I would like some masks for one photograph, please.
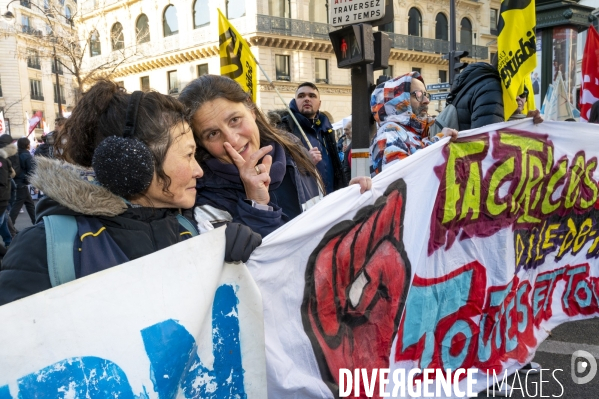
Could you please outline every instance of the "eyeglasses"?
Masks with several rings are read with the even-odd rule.
[[[417,90],[415,91],[410,93],[411,95],[415,97],[418,102],[422,102],[424,100],[424,96],[425,97],[430,100],[430,93],[421,91],[422,90]]]
[[[523,93],[518,95],[519,98],[526,99],[527,97],[527,93]]]

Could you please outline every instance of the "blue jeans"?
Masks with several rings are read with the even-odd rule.
[[[8,211],[6,210],[0,216],[0,237],[1,235],[4,242],[6,248],[7,247],[11,244],[12,238],[12,236],[9,231],[7,223],[8,219]]]

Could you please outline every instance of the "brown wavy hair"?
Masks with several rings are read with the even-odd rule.
[[[85,167],[91,167],[93,155],[96,148],[104,139],[110,136],[122,136],[124,131],[127,109],[131,95],[112,81],[106,80],[100,80],[84,94],[60,130],[54,145],[56,157]],[[170,132],[173,127],[185,121],[185,108],[179,101],[172,97],[156,92],[145,92],[140,102],[134,136],[145,144],[149,149],[152,155],[157,176],[163,183],[163,192],[168,193],[171,180],[164,172],[163,165],[166,154],[172,142]]]
[[[193,122],[193,116],[205,103],[221,98],[236,103],[242,103],[249,109],[254,111],[260,136],[260,147],[273,142],[279,143],[295,162],[300,173],[304,175],[309,175],[315,178],[324,194],[324,185],[320,175],[311,160],[306,150],[302,145],[295,142],[285,133],[272,126],[266,117],[237,82],[227,77],[207,74],[192,81],[183,89],[178,98],[186,107],[188,111],[188,120],[193,130],[197,131]],[[196,136],[198,148],[196,155],[199,163],[202,163],[213,156],[201,145]]]

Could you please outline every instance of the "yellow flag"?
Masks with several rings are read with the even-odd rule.
[[[245,91],[249,93],[253,101],[256,102],[257,84],[257,79],[256,62],[247,43],[223,14],[219,8],[219,40],[220,62],[221,66],[220,70],[220,74],[231,78],[239,83]]]
[[[502,0],[498,29],[498,69],[502,80],[504,109],[504,117],[507,121],[517,108],[516,96],[522,93],[526,81],[530,82],[530,73],[537,65],[535,28],[536,24],[535,0]],[[528,101],[534,101],[534,95],[529,95]],[[528,90],[532,94],[532,85],[527,85]],[[530,109],[532,104],[527,104]]]

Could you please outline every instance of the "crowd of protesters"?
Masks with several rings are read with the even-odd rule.
[[[73,216],[81,237],[73,264],[75,278],[79,278],[143,256],[224,224],[227,238],[226,261],[246,261],[261,239],[316,204],[323,196],[352,184],[359,184],[362,193],[371,188],[370,177],[351,178],[352,121],[343,126],[343,135],[337,140],[328,117],[321,111],[321,96],[317,86],[309,82],[300,84],[286,110],[272,111],[265,115],[235,81],[223,76],[205,75],[187,84],[177,99],[154,92],[127,93],[112,81],[100,81],[84,94],[68,119],[57,119],[55,131],[45,135],[32,156],[30,139],[23,137],[14,142],[9,135],[0,136],[0,234],[4,243],[0,250],[0,306],[56,285],[49,275],[51,264],[45,251],[30,253],[30,248],[46,248],[47,227],[56,215]],[[456,126],[444,126],[429,115],[430,97],[423,78],[418,72],[410,72],[379,84],[372,93],[370,103],[377,129],[370,146],[372,175],[447,136],[455,141],[460,131],[504,121],[504,110],[500,79],[495,66],[481,62],[468,65],[455,81],[447,102],[456,108]],[[510,119],[533,117],[536,124],[542,122],[538,111],[523,114],[530,92],[526,86],[516,100],[517,109]],[[17,233],[14,222],[24,206],[33,226]],[[599,105],[599,101],[592,106],[589,122],[599,123]],[[40,199],[36,208],[29,187],[40,191]],[[85,231],[100,231],[104,234],[85,235]]]

